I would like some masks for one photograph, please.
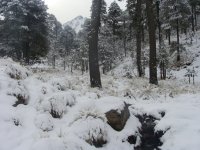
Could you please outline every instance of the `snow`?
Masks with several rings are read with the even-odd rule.
[[[37,127],[43,131],[52,131],[54,127],[53,121],[52,120],[52,116],[51,118],[50,114],[40,114],[36,117],[38,118],[35,118],[35,123],[36,127]]]
[[[200,116],[200,88],[199,83],[200,79],[199,72],[199,68],[200,57],[197,57],[200,40],[199,38],[192,46],[187,46],[186,49],[191,52],[194,59],[191,66],[170,71],[174,77],[165,81],[159,81],[159,86],[150,85],[148,81],[148,72],[145,78],[137,78],[135,69],[132,64],[132,59],[128,58],[122,62],[111,72],[107,75],[102,75],[102,79],[103,89],[89,88],[89,79],[88,74],[81,75],[81,73],[74,71],[73,75],[67,71],[62,71],[61,69],[53,70],[48,65],[36,65],[27,68],[9,59],[0,59],[0,142],[0,150],[93,150],[97,149],[106,150],[133,150],[135,147],[127,142],[127,138],[132,135],[138,134],[138,131],[141,125],[136,115],[148,114],[157,118],[155,129],[165,131],[164,135],[161,139],[163,144],[160,148],[163,150],[198,150],[200,146]],[[116,110],[120,113],[126,103],[131,105],[129,108],[130,112],[130,116],[123,130],[119,132],[114,130],[107,123],[105,113],[111,110]],[[188,68],[193,69],[194,66],[197,74],[195,78],[195,85],[188,83],[188,79],[185,76]],[[89,144],[91,139],[102,139],[108,142],[101,148],[97,148]],[[15,107],[13,107],[17,100],[17,95],[20,95],[27,100],[27,105],[20,104]],[[52,109],[62,117],[56,118],[51,115]],[[161,116],[160,112],[165,112],[165,117]],[[132,78],[126,74],[128,71]],[[182,36],[182,42],[186,38]]]
[[[75,30],[76,34],[77,33],[81,30],[84,23],[86,19],[86,18],[81,16],[77,16],[77,17],[73,19],[70,21],[66,22],[63,26],[65,27],[67,25],[71,27],[71,28]]]

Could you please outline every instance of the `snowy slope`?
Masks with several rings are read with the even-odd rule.
[[[187,70],[192,70],[194,69],[196,74],[195,79],[196,84],[199,84],[200,82],[200,31],[197,31],[195,35],[194,34],[191,41],[190,35],[186,35],[182,34],[180,38],[180,42],[185,46],[186,50],[186,52],[184,52],[185,57],[182,58],[183,61],[188,61],[192,63],[190,65],[186,65],[182,67],[179,69],[175,69],[171,71],[171,72],[175,78],[183,80],[187,82],[188,82],[188,77],[185,77],[185,74],[189,71]]]
[[[85,17],[81,16],[77,16],[77,17],[73,19],[70,21],[66,22],[63,26],[69,25],[67,26],[69,26],[76,31],[77,34],[82,28],[82,24],[83,25],[86,19]]]
[[[181,44],[185,47],[185,51],[181,51],[181,62],[185,62],[183,63],[188,65],[182,65],[180,68],[171,66],[169,67],[172,67],[167,70],[167,75],[168,77],[171,76],[171,78],[179,80],[185,84],[186,83],[188,83],[188,77],[185,76],[189,69],[190,70],[195,70],[196,75],[194,79],[196,84],[200,84],[200,31],[197,31],[195,35],[193,35],[192,39],[192,43],[191,40],[190,35],[181,34],[180,39],[180,44]],[[125,61],[119,63],[109,74],[114,76],[121,77],[126,76],[126,73],[128,73],[132,76],[136,78],[137,74],[136,60],[131,58],[127,58],[123,60]],[[145,75],[146,78],[149,78],[149,71],[148,66],[146,66]],[[176,61],[176,52],[175,54],[171,56],[174,56],[169,58],[170,60],[168,61],[175,63],[174,61],[174,57]],[[176,36],[172,36],[171,39],[173,41],[177,41]],[[158,67],[158,80],[160,77],[160,70]],[[168,41],[164,41],[167,43],[168,43]],[[148,48],[144,49],[147,50],[148,50]]]

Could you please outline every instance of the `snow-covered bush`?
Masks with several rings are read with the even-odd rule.
[[[19,119],[17,118],[13,118],[12,120],[15,126],[21,126],[21,123]]]
[[[13,61],[12,59],[8,58],[3,58],[5,59],[0,59],[0,67],[1,71],[4,75],[9,77],[10,78],[18,80],[26,79],[30,74],[31,76],[31,72],[27,69],[19,64]]]
[[[70,81],[65,79],[66,78],[54,78],[50,81],[51,85],[54,85],[52,86],[57,87],[55,88],[61,91],[64,91],[68,89],[71,89],[71,85]]]
[[[43,95],[47,94],[47,88],[43,86],[41,89],[42,94],[45,94]]]
[[[43,108],[44,110],[49,112],[52,116],[52,117],[57,118],[61,118],[64,114],[65,113],[66,113],[68,108],[74,106],[76,102],[76,98],[75,94],[74,94],[71,92],[60,92],[56,93],[51,96],[44,101],[42,102]]]
[[[37,128],[42,129],[40,130],[47,132],[45,131],[49,132],[47,131],[52,131],[54,127],[54,125],[50,115],[48,114],[41,114],[36,117],[38,118],[35,118],[35,124]]]
[[[20,104],[28,105],[26,104],[28,104],[29,96],[28,92],[25,86],[22,82],[18,81],[19,82],[13,82],[8,86],[10,86],[7,94],[11,96],[13,96],[17,98],[17,100],[13,106],[15,107]]]
[[[53,67],[51,67],[47,64],[48,63],[44,61],[46,60],[43,61],[34,63],[31,67],[30,65],[31,69],[33,69],[36,73],[38,69],[38,71],[44,71],[49,69]]]
[[[79,111],[74,120],[71,124],[72,129],[78,137],[84,140],[89,144],[96,147],[101,147],[105,144],[107,143],[107,135],[106,124],[106,120],[105,116],[94,107],[90,106],[84,108]]]
[[[8,64],[5,70],[8,75],[12,78],[18,80],[24,79],[28,77],[30,74],[30,73],[26,68],[21,66],[18,64],[13,62],[12,64]]]

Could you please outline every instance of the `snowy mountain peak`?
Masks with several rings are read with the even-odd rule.
[[[76,32],[77,33],[82,29],[82,25],[83,25],[86,19],[85,17],[81,16],[77,16],[77,17],[73,19],[70,21],[66,22],[63,26],[65,27],[67,25],[73,28]]]

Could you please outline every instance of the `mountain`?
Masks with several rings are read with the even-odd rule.
[[[77,16],[77,17],[73,19],[70,21],[66,22],[63,26],[65,27],[67,25],[74,29],[76,32],[77,33],[82,29],[82,25],[83,25],[86,19],[86,17],[81,16]]]

